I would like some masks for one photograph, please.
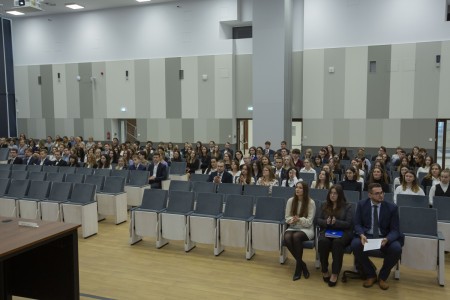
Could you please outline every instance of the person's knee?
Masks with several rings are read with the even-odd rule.
[[[389,245],[388,249],[387,249],[389,254],[396,255],[400,256],[402,252],[402,248],[399,242],[397,241],[395,241]]]
[[[358,251],[362,251],[363,247],[363,246],[359,238],[356,238],[352,240],[351,244],[351,248],[353,252]]]

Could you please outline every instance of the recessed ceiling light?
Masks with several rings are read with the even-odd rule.
[[[80,5],[76,4],[66,4],[65,6],[68,8],[76,10],[79,9],[83,9],[84,7]]]
[[[17,15],[15,16],[20,15],[24,15],[24,13],[17,11],[6,11],[6,13],[13,15]]]
[[[135,0],[138,2],[149,2],[152,0]]]

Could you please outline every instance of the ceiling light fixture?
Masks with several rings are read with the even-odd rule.
[[[66,4],[65,6],[68,8],[76,10],[79,9],[83,9],[84,7],[80,5],[76,4]]]
[[[135,0],[138,2],[149,2],[152,0]]]
[[[7,11],[5,12],[12,15],[16,15],[16,16],[20,15],[24,15],[24,13],[17,11]]]

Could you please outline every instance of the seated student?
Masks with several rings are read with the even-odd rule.
[[[252,175],[255,181],[256,183],[261,176],[262,176],[262,165],[260,161],[256,160],[255,160],[251,162],[252,170]]]
[[[102,154],[100,158],[100,160],[98,164],[98,169],[112,169],[112,167],[110,163],[109,157],[110,156],[106,154]],[[134,157],[137,157],[135,154]],[[133,163],[132,167],[134,165]]]
[[[239,161],[234,159],[231,162],[231,167],[229,171],[228,171],[233,177],[233,183],[239,183],[239,179],[241,174],[240,166],[239,165]]]
[[[417,171],[417,177],[419,177],[419,173],[429,173],[431,166],[434,162],[433,163],[433,158],[430,156],[426,156],[424,160],[424,165],[418,168]]]
[[[71,154],[69,158],[69,161],[68,166],[71,167],[80,167],[80,164],[78,162],[78,158],[75,154]]]
[[[398,178],[397,176],[394,180],[394,185],[395,187],[403,183],[404,177],[404,176],[409,169],[410,171],[409,167],[405,166],[402,166],[400,170],[400,173]]]
[[[54,153],[55,158],[54,165],[57,166],[66,166],[68,165],[66,161],[62,159],[61,152],[60,150],[55,150]]]
[[[228,171],[232,168],[231,167],[232,156],[230,152],[225,152],[223,155],[223,159],[225,167],[225,170]]]
[[[116,166],[115,167],[116,170],[125,170],[127,169],[127,165],[125,161],[121,156],[118,160],[118,162]]]
[[[164,160],[158,152],[153,153],[152,163],[148,166],[148,171],[150,172],[149,181],[151,188],[157,189],[161,189],[162,185],[161,183],[162,181],[167,179],[167,166],[163,163],[161,162]]]
[[[225,171],[225,166],[223,161],[219,160],[217,163],[217,171],[211,173],[208,179],[208,182],[213,182],[217,184],[220,183],[233,183],[233,178],[231,174]]]
[[[14,148],[10,149],[10,159],[8,160],[8,164],[23,164],[23,160],[18,155],[18,150]]]
[[[378,281],[380,288],[384,290],[389,288],[387,281],[391,270],[397,263],[401,256],[402,250],[400,242],[402,235],[399,228],[399,218],[398,207],[391,203],[384,201],[384,193],[380,184],[374,183],[368,186],[369,199],[359,201],[357,205],[356,213],[354,217],[354,228],[355,236],[350,245],[356,260],[362,265],[364,273],[367,277],[363,284],[364,287],[368,288]],[[382,267],[377,278],[375,267],[371,262],[369,258],[370,251],[364,251],[364,245],[368,240],[373,238],[382,238],[381,248],[380,249],[385,255]]]
[[[271,166],[267,166],[267,165],[262,168],[262,176],[257,180],[256,185],[270,186],[270,193],[271,191],[271,187],[274,186],[279,186],[279,183],[277,179],[276,179]]]
[[[41,150],[39,156],[39,160],[38,165],[53,165],[53,162],[47,157],[48,151],[46,149],[42,149],[44,150]]]
[[[429,201],[431,207],[433,204],[433,197],[435,196],[439,196],[450,197],[449,180],[450,182],[450,169],[446,168],[447,169],[442,170],[440,176],[440,183],[437,184],[431,187],[429,194]]]
[[[254,178],[251,175],[251,173],[249,165],[246,164],[241,167],[241,172],[239,177],[239,181],[235,183],[237,183],[243,185],[250,185],[255,184]]]
[[[324,170],[321,170],[318,177],[318,180],[312,182],[311,187],[313,189],[330,189],[333,185],[333,184],[330,180],[330,174]]]
[[[357,170],[353,167],[348,167],[345,172],[345,179],[339,183],[342,186],[343,190],[356,191],[361,192],[362,190],[362,183],[357,181]]]
[[[300,159],[301,151],[298,149],[296,148],[291,151],[291,155],[293,160],[293,162],[295,166],[298,170],[302,169],[304,166],[304,162]]]
[[[316,171],[313,167],[311,161],[311,160],[306,158],[303,162],[304,167],[300,169],[300,173],[309,173],[314,174],[314,180],[317,180],[317,176]]]
[[[294,281],[301,279],[302,272],[305,279],[309,278],[310,274],[305,263],[302,259],[303,253],[303,242],[314,239],[314,218],[316,209],[314,200],[309,197],[309,189],[306,182],[297,182],[294,196],[287,201],[285,212],[285,221],[289,226],[284,235],[284,243],[296,261],[296,266],[293,278]]]
[[[207,169],[210,164],[210,160],[211,158],[207,148],[205,147],[207,146],[201,146],[201,151],[199,154],[200,165],[200,169],[201,169],[203,174],[204,174],[206,169]]]
[[[211,173],[216,171],[217,169],[217,159],[215,157],[211,157],[210,162],[210,163],[209,167],[205,170],[204,174],[206,174],[210,175]]]
[[[141,163],[141,161],[140,156],[135,154],[133,157],[133,165],[129,166],[128,170],[140,170],[144,171],[146,170],[146,166]]]
[[[384,171],[384,170],[379,167],[374,166],[370,171],[369,174],[369,179],[365,182],[364,187],[364,191],[368,191],[368,186],[372,183],[378,183],[382,186],[383,192],[387,193],[391,192],[389,184],[387,182],[387,175]]]
[[[275,165],[274,172],[275,178],[281,183],[285,178],[286,180],[287,173],[286,169],[283,168],[283,159],[279,157],[278,156],[275,160]]]
[[[439,175],[440,177],[441,168],[439,164],[435,163],[433,164],[432,164],[428,173],[422,180],[421,184],[425,190],[429,186],[431,187],[435,185],[440,182]]]
[[[339,160],[350,160],[350,157],[348,155],[347,148],[343,147],[341,149],[340,147],[339,154]]]
[[[296,167],[292,167],[294,168],[290,168],[287,173],[288,175],[288,177],[282,181],[282,182],[281,186],[286,187],[295,187],[298,182],[303,180],[298,178],[298,171]]]
[[[187,164],[186,165],[186,172],[190,174],[194,174],[199,168],[200,166],[200,162],[198,158],[197,157],[195,150],[191,150],[191,151],[188,155],[187,159],[186,160]]]
[[[417,180],[415,172],[411,171],[407,171],[404,176],[404,180],[402,184],[395,189],[394,194],[394,201],[396,204],[397,196],[398,194],[419,195],[425,195],[424,191],[419,186],[417,182]]]
[[[317,223],[320,227],[320,231],[318,241],[318,250],[320,257],[323,279],[330,287],[334,287],[337,283],[338,277],[342,267],[343,257],[345,248],[350,244],[353,236],[352,229],[353,209],[351,204],[346,202],[345,196],[342,187],[339,185],[335,185],[329,189],[326,201],[323,203]],[[333,258],[331,277],[328,268],[328,260],[330,251],[332,254],[332,260]],[[340,231],[340,235],[333,237],[327,237],[326,234],[328,230],[333,231]]]
[[[31,148],[29,148],[25,150],[25,156],[23,160],[23,164],[30,165],[35,165],[39,164],[39,156],[36,154],[34,154]]]

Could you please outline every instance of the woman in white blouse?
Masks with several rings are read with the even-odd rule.
[[[317,180],[317,175],[315,170],[312,166],[312,163],[310,159],[304,159],[304,163],[303,161],[304,166],[305,167],[301,168],[300,173],[310,173],[314,174],[314,180]]]
[[[290,168],[288,171],[288,178],[283,180],[281,185],[284,187],[295,187],[296,184],[300,181],[302,181],[302,179],[299,179],[298,176],[298,170],[295,168]]]
[[[403,183],[395,189],[394,196],[394,201],[396,204],[397,196],[398,194],[417,195],[425,195],[424,191],[420,187],[417,182],[417,180],[415,172],[409,170],[405,173]]]

